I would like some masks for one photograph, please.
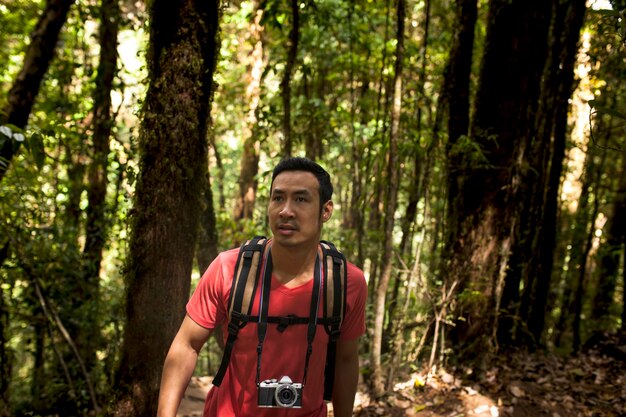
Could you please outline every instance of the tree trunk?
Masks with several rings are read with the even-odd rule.
[[[293,140],[291,132],[291,78],[295,65],[297,57],[300,32],[299,4],[298,0],[291,0],[291,29],[289,35],[289,48],[282,80],[280,85],[283,108],[282,130],[283,132],[283,149],[282,151],[283,157],[290,157],[293,152]]]
[[[185,313],[185,305],[189,297],[191,272],[207,168],[207,131],[213,84],[213,74],[219,45],[217,41],[219,2],[205,2],[157,0],[151,4],[151,25],[149,59],[149,86],[144,105],[140,136],[140,173],[137,184],[126,274],[127,284],[126,312],[127,318],[115,385],[117,394],[113,414],[121,416],[147,416],[156,414],[160,375],[165,355]]]
[[[75,0],[48,0],[45,8],[31,36],[30,43],[27,49],[22,68],[9,92],[6,113],[7,117],[6,122],[22,129],[26,127],[30,113],[44,76],[54,55],[60,31],[66,21],[69,10]],[[2,180],[14,155],[20,147],[20,142],[7,140],[0,150],[0,178]]]
[[[620,257],[622,252],[626,227],[626,193],[626,176],[623,171],[622,176],[621,188],[616,196],[608,215],[604,230],[605,240],[599,249],[598,283],[595,287],[595,294],[592,305],[591,316],[593,323],[591,328],[597,331],[604,331],[611,330],[615,321],[611,316],[610,310],[613,305],[615,292],[619,274]]]
[[[513,231],[517,230],[515,206],[515,194],[519,185],[513,182],[513,168],[516,154],[524,161],[524,153],[518,154],[528,131],[537,100],[542,69],[545,61],[545,44],[549,22],[550,5],[542,1],[512,0],[491,0],[490,5],[487,35],[469,143],[462,139],[448,151],[457,163],[450,170],[450,185],[448,222],[451,228],[446,251],[450,259],[448,274],[451,287],[457,280],[459,287],[459,303],[455,316],[455,326],[451,331],[451,341],[463,352],[480,357],[494,347],[495,320],[502,284],[509,265],[510,251],[516,239]]]
[[[252,15],[253,19],[248,33],[249,41],[252,45],[248,67],[246,95],[246,101],[249,105],[244,124],[243,133],[243,149],[240,167],[239,186],[239,192],[235,204],[235,220],[253,219],[257,188],[258,183],[257,178],[260,153],[259,137],[255,132],[257,121],[257,110],[259,102],[263,69],[265,62],[264,56],[263,33],[264,28],[261,24],[264,11],[259,2],[255,0]]]
[[[306,102],[306,116],[309,124],[303,134],[305,141],[305,153],[306,157],[312,160],[316,160],[323,156],[322,138],[324,135],[324,128],[325,124],[324,115],[321,111],[323,107],[317,103],[328,103],[329,101],[326,97],[326,88],[329,84],[327,78],[327,69],[322,62],[319,66],[304,66],[303,69],[302,85]],[[334,108],[331,102],[328,106]]]
[[[621,324],[622,322],[621,329],[622,331],[626,331],[626,267],[622,269],[622,305]],[[626,231],[624,234],[624,239],[622,243],[624,248],[622,256],[626,264]]]
[[[458,159],[459,155],[450,153],[453,147],[460,142],[461,137],[469,133],[470,95],[470,79],[472,63],[472,55],[474,40],[474,34],[477,17],[477,0],[456,0],[456,19],[457,23],[449,60],[445,73],[443,92],[441,99],[448,110],[448,130],[449,142],[448,149],[450,169],[454,170],[460,163]],[[450,181],[449,186],[453,194],[457,194],[456,183]]]
[[[581,257],[582,261],[577,276],[576,288],[574,295],[572,310],[573,316],[572,333],[573,331],[572,346],[572,352],[577,353],[581,343],[581,332],[580,325],[582,318],[583,302],[583,298],[585,291],[585,286],[587,279],[587,270],[586,265],[592,248],[593,240],[595,233],[595,220],[598,214],[599,204],[598,199],[594,197],[594,206],[591,215],[592,223],[586,238],[584,249],[584,256]]]
[[[45,415],[49,401],[44,401],[45,395],[46,378],[45,371],[45,338],[47,327],[46,322],[46,318],[41,308],[36,308],[36,317],[38,320],[33,323],[34,340],[33,365],[33,375],[31,389],[31,393],[33,400],[32,408],[36,412],[40,412]],[[54,343],[51,339],[51,344]]]
[[[444,75],[444,79],[437,117],[443,119],[442,114],[447,107],[448,119],[448,140],[446,148],[448,179],[448,192],[451,198],[460,194],[458,179],[460,175],[464,154],[457,150],[463,137],[469,135],[470,95],[470,79],[472,63],[475,26],[477,18],[477,0],[456,0],[456,29],[448,63]],[[449,204],[447,218],[451,235],[458,233],[460,219],[455,217],[457,209]]]
[[[536,237],[536,251],[540,254],[537,261],[536,271],[537,279],[532,303],[528,317],[528,328],[535,342],[540,342],[544,328],[554,261],[554,252],[556,247],[557,219],[560,183],[566,144],[568,110],[574,82],[574,64],[576,60],[580,31],[584,18],[586,7],[584,0],[578,0],[568,3],[563,11],[560,5],[556,15],[561,16],[565,14],[563,27],[559,28],[553,28],[553,37],[560,36],[562,44],[560,52],[562,57],[557,77],[560,81],[555,95],[557,101],[555,107],[553,139],[554,143],[548,173],[544,210],[543,233]],[[563,30],[563,34],[559,34],[559,30]]]
[[[197,255],[196,253],[199,271],[204,272],[210,264],[218,255],[218,238],[215,211],[213,201],[213,195],[211,187],[210,177],[207,173],[203,188],[203,193],[202,204],[198,242]]]
[[[67,177],[68,196],[66,202],[62,203],[64,224],[60,231],[63,236],[68,242],[72,249],[73,254],[79,255],[79,232],[82,226],[82,211],[81,206],[82,195],[85,190],[85,177],[87,166],[84,160],[85,150],[81,145],[81,149],[75,149],[66,141],[62,146],[64,153],[64,162],[67,167]],[[74,273],[79,272],[75,269]]]
[[[421,194],[421,188],[422,174],[420,152],[419,147],[416,145],[414,151],[412,179],[408,192],[408,200],[406,209],[401,224],[401,240],[397,251],[401,259],[406,262],[408,247],[410,247],[410,241],[414,235],[413,227],[417,213],[417,207]],[[390,347],[389,344],[394,342],[395,334],[398,329],[399,321],[395,319],[398,306],[401,301],[399,298],[401,284],[406,281],[406,277],[409,273],[398,273],[393,283],[393,288],[387,308],[387,312],[388,318],[385,333],[391,337],[386,339],[386,345],[382,347],[384,351],[389,351]],[[404,295],[409,297],[409,293]]]
[[[517,199],[519,207],[518,216],[519,232],[516,237],[509,272],[501,302],[501,309],[509,312],[499,319],[498,335],[500,344],[526,344],[532,348],[540,343],[552,269],[552,258],[555,242],[558,189],[566,140],[568,100],[571,96],[578,41],[585,11],[585,0],[553,4],[551,30],[549,37],[550,47],[543,73],[541,89],[534,123],[536,134],[529,134],[523,148],[528,166],[517,170],[521,185]],[[524,282],[523,291],[518,303],[520,281]]]
[[[10,319],[8,307],[6,304],[5,292],[6,290],[4,286],[0,286],[0,417],[8,417],[11,415],[10,400],[10,393],[9,389],[10,385],[12,369],[12,353],[9,346],[10,336],[8,330]],[[9,243],[7,240],[0,249],[0,268],[9,254]]]
[[[561,296],[559,319],[555,325],[554,335],[555,345],[561,347],[561,342],[566,333],[569,329],[573,315],[573,292],[577,282],[577,278],[586,264],[586,260],[587,254],[584,250],[586,241],[591,229],[593,229],[595,218],[591,216],[589,206],[591,197],[590,188],[595,186],[593,182],[595,175],[596,168],[593,156],[588,152],[584,164],[584,170],[581,180],[581,191],[578,200],[577,207],[573,222],[573,229],[569,237],[569,245],[571,249],[568,255],[569,259],[563,281],[563,293]]]
[[[622,156],[621,166],[618,173],[617,188],[608,211],[603,233],[604,241],[598,249],[598,282],[595,286],[595,295],[593,299],[591,312],[592,328],[597,331],[603,331],[612,330],[615,322],[611,315],[611,308],[614,302],[614,297],[619,276],[620,259],[623,251],[623,246],[626,239],[626,202],[626,157]],[[613,125],[609,125],[608,131],[614,131]]]
[[[100,269],[108,228],[106,217],[106,203],[108,163],[108,156],[110,149],[109,139],[113,122],[111,112],[111,94],[114,78],[117,71],[117,37],[119,21],[119,0],[103,0],[100,9],[100,59],[95,85],[93,114],[94,118],[92,160],[88,170],[87,196],[88,200],[85,243],[83,251],[84,281],[85,294],[81,301],[87,307],[83,314],[80,330],[76,341],[88,369],[92,368],[96,360],[95,353],[101,342],[100,338],[99,303]]]
[[[443,114],[447,108],[448,141],[446,146],[448,202],[447,207],[446,220],[449,236],[446,237],[443,259],[448,260],[458,245],[454,239],[462,233],[460,222],[462,218],[458,217],[464,210],[460,207],[455,206],[455,200],[462,198],[462,172],[464,160],[467,156],[462,150],[462,141],[469,133],[470,101],[470,80],[473,57],[473,50],[475,27],[477,19],[477,0],[456,0],[456,28],[448,62],[444,75],[444,82],[436,116],[438,120],[443,120]],[[448,284],[452,285],[456,277],[452,268]],[[439,122],[435,122],[435,129],[439,129]],[[471,221],[466,227],[472,228]],[[471,248],[467,248],[469,256]]]
[[[424,9],[423,41],[420,57],[421,65],[416,93],[418,97],[415,123],[417,127],[417,133],[412,151],[413,155],[413,168],[412,179],[408,191],[408,200],[405,213],[402,219],[401,230],[401,239],[398,251],[401,258],[405,259],[412,246],[410,242],[415,233],[413,228],[417,214],[418,203],[422,197],[427,205],[425,191],[428,186],[430,166],[430,159],[422,155],[422,149],[419,145],[422,139],[421,103],[425,102],[424,85],[426,81],[426,63],[428,44],[430,20],[430,11],[431,1],[427,0]],[[396,345],[393,349],[391,370],[393,374],[393,358],[399,359],[400,351],[399,346],[397,346],[398,336],[397,332],[402,328],[402,318],[396,321],[396,312],[400,303],[399,295],[401,284],[407,280],[403,277],[410,276],[409,272],[398,276],[394,281],[394,286],[388,309],[388,322],[385,332],[390,335],[389,339]],[[411,294],[405,294],[407,300]]]
[[[357,102],[357,96],[355,86],[355,56],[354,47],[355,39],[353,19],[355,3],[354,0],[350,0],[348,14],[349,41],[350,61],[350,93],[351,105],[350,116],[351,168],[350,172],[352,177],[352,182],[349,209],[344,211],[344,217],[343,226],[346,230],[350,230],[356,247],[356,264],[362,267],[364,262],[363,251],[364,220],[363,211],[364,213],[363,178],[361,167],[363,163],[362,158],[363,152],[365,147],[363,138],[358,135],[356,129],[356,115],[358,110],[361,106]],[[364,97],[369,88],[369,82],[367,82],[367,73],[364,71],[362,86],[360,90],[360,98]],[[365,111],[362,111],[362,117],[365,117]]]
[[[379,398],[384,392],[385,384],[381,356],[386,295],[393,267],[393,232],[398,190],[399,172],[398,138],[399,134],[400,115],[402,107],[402,75],[404,52],[404,33],[406,10],[406,4],[404,0],[398,0],[397,7],[397,41],[394,77],[393,102],[391,118],[391,128],[389,142],[387,172],[388,186],[386,196],[386,202],[384,232],[385,239],[380,272],[380,279],[376,289],[374,331],[372,350],[372,365],[373,369],[372,382],[373,394]]]

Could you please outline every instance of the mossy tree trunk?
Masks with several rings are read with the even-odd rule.
[[[210,178],[207,172],[204,184],[204,190],[203,192],[200,224],[196,256],[199,271],[204,272],[210,264],[218,255],[218,236],[216,222],[216,216],[213,201],[213,195]]]
[[[533,117],[537,102],[541,77],[547,51],[546,42],[550,20],[550,2],[535,0],[492,0],[489,5],[487,35],[469,135],[469,141],[461,135],[447,152],[455,163],[449,171],[449,189],[447,223],[449,227],[447,247],[449,288],[458,284],[458,307],[455,313],[455,327],[450,330],[451,341],[462,352],[480,357],[494,346],[495,327],[499,298],[509,265],[510,255],[519,229],[518,208],[516,204],[516,194],[522,185],[514,180],[527,161],[524,151],[525,138],[532,133]]]
[[[525,344],[532,348],[541,345],[553,268],[553,260],[556,243],[557,213],[559,198],[559,189],[565,152],[568,127],[567,122],[570,98],[573,92],[574,70],[581,30],[586,10],[586,0],[576,0],[567,2],[554,2],[550,38],[550,51],[544,73],[542,89],[536,121],[537,131],[536,139],[529,136],[529,146],[532,150],[530,161],[532,169],[528,170],[525,182],[532,192],[525,205],[532,208],[527,229],[533,231],[525,247],[529,261],[523,270],[522,277],[525,283],[524,295],[521,301],[519,316],[524,325],[518,327],[516,344]],[[520,332],[524,328],[528,328],[527,332]]]
[[[451,151],[461,138],[469,134],[470,100],[470,79],[473,57],[474,34],[478,10],[477,0],[456,0],[456,21],[454,37],[449,60],[445,72],[443,91],[441,99],[448,110],[448,132],[449,138],[447,151],[448,155],[448,167],[449,171],[455,171],[462,162],[458,159],[462,154],[451,154]],[[455,182],[451,182],[448,186],[453,194],[458,193]],[[454,180],[455,175],[449,177]]]
[[[120,416],[141,416],[156,415],[161,370],[165,355],[183,317],[190,290],[190,280],[207,170],[207,133],[215,63],[218,48],[219,2],[199,2],[188,0],[155,0],[151,6],[151,24],[149,58],[149,86],[143,109],[140,137],[140,170],[134,203],[128,265],[126,269],[127,291],[126,304],[127,318],[120,361],[116,376],[116,398],[113,413]]]

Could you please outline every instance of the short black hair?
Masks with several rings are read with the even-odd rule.
[[[304,171],[312,173],[317,178],[319,185],[320,206],[332,199],[333,189],[329,173],[317,163],[307,158],[299,157],[290,157],[281,160],[274,168],[272,176],[272,181],[270,189],[272,189],[274,180],[280,173],[287,171]]]

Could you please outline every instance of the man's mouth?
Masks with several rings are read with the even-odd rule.
[[[294,231],[298,229],[293,225],[289,224],[288,224],[279,224],[278,227],[279,230],[284,231]]]

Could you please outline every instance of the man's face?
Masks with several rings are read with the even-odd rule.
[[[319,183],[312,173],[304,171],[284,171],[275,177],[272,187],[268,209],[269,221],[275,243],[290,246],[306,243],[317,244],[320,238],[322,223],[329,219],[333,208],[332,201],[325,202],[320,211]]]

